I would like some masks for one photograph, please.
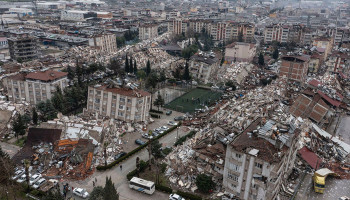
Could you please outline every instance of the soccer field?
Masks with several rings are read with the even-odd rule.
[[[195,109],[199,109],[209,105],[217,100],[221,97],[222,93],[218,92],[212,91],[209,89],[196,88],[175,99],[165,106],[165,108],[166,108],[186,113],[187,112],[191,113],[195,111]]]

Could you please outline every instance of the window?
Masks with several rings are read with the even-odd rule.
[[[133,101],[131,99],[127,99],[127,102],[130,103]]]
[[[107,94],[102,95],[105,97],[103,98],[107,98]]]
[[[232,166],[230,166],[232,170],[237,171],[239,171],[240,167],[241,166],[231,163],[229,164]]]
[[[112,103],[112,107],[115,107],[116,104],[114,103]]]
[[[234,184],[230,183],[230,187],[233,189],[235,189],[237,186]]]
[[[113,100],[116,100],[117,98],[117,96],[115,95],[113,95]]]
[[[262,164],[255,162],[255,167],[262,169],[260,168],[262,168]]]
[[[100,99],[96,98],[95,101],[95,103],[100,103]]]
[[[228,178],[234,181],[238,182],[238,176],[234,174],[231,174],[229,171],[228,176]]]
[[[237,153],[236,154],[236,158],[241,158],[241,154]]]
[[[126,110],[129,111],[130,109],[130,107],[127,107]]]
[[[143,103],[143,99],[141,99],[141,101],[140,99],[138,103],[141,104]]]
[[[91,104],[89,107],[89,110],[92,110],[93,108],[93,106]]]
[[[118,114],[119,116],[123,116],[124,114],[124,113],[119,111]]]
[[[125,98],[120,98],[120,102],[125,102]]]
[[[115,116],[115,112],[113,110],[111,113],[112,116]]]
[[[123,110],[124,108],[124,106],[123,105],[119,105],[119,109]]]

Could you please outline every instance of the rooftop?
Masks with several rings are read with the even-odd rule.
[[[137,89],[124,88],[120,88],[114,87],[115,88],[110,88],[106,85],[98,86],[98,84],[95,88],[99,90],[101,90],[113,93],[118,94],[125,96],[136,97],[141,97],[150,96],[151,94],[149,92]]]
[[[49,81],[56,80],[63,77],[67,76],[68,73],[64,72],[60,72],[52,70],[48,70],[46,71],[34,72],[27,74],[26,78],[29,79],[39,80],[44,81]]]

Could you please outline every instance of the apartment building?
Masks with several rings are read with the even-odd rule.
[[[284,181],[290,173],[293,167],[297,152],[297,147],[300,130],[291,125],[285,130],[285,126],[275,121],[258,118],[249,125],[234,141],[227,145],[223,181],[223,185],[226,191],[231,193],[240,199],[264,199],[271,200],[276,199]]]
[[[19,61],[25,61],[32,60],[37,58],[38,51],[37,50],[37,38],[35,37],[27,36],[25,37],[12,37],[7,39],[8,41],[9,50],[11,58],[11,59]]]
[[[219,65],[219,61],[215,56],[211,56],[202,54],[196,54],[190,58],[189,69],[191,75],[194,80],[197,80],[205,84],[208,83],[209,80],[212,74],[212,73],[217,71]]]
[[[225,61],[230,62],[251,62],[253,59],[256,53],[256,45],[251,43],[235,42],[234,43],[227,45],[225,51]]]
[[[107,85],[96,85],[93,87],[88,87],[88,97],[87,108],[85,112],[93,114],[97,114],[100,116],[108,117],[125,121],[130,122],[136,122],[147,121],[149,117],[149,112],[151,104],[151,94],[145,91],[137,89],[123,88],[111,87]]]
[[[187,21],[180,19],[175,19],[168,22],[168,32],[173,33],[177,35],[179,34],[186,33],[188,29],[188,25]]]
[[[152,39],[158,36],[158,25],[156,24],[144,24],[139,26],[139,39],[142,40]]]
[[[101,51],[102,52],[110,53],[112,52],[116,52],[117,50],[117,45],[116,38],[114,34],[98,34],[100,35],[96,35],[90,38],[89,39],[89,46],[93,47]]]
[[[331,53],[333,47],[334,39],[331,37],[318,37],[313,40],[312,45],[315,46],[317,51],[324,54],[323,61],[325,61],[330,53]]]
[[[41,101],[45,101],[51,98],[57,87],[61,87],[61,90],[68,86],[67,72],[60,72],[52,70],[43,71],[33,72],[27,74],[25,73],[21,73],[7,77],[3,79],[3,84],[6,88],[9,99],[14,102],[19,102],[24,101],[28,102],[33,105],[35,105]]]
[[[280,77],[287,77],[288,79],[300,82],[304,82],[307,76],[307,73],[309,64],[310,56],[302,55],[304,56],[285,56],[281,58],[282,61],[279,74]]]
[[[84,21],[89,18],[94,18],[107,19],[111,19],[113,16],[114,15],[110,12],[99,12],[91,11],[73,10],[62,10],[61,13],[61,20],[76,21]]]

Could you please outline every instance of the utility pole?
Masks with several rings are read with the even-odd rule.
[[[151,148],[152,137],[151,139],[152,135],[152,131],[150,129],[148,135],[149,142],[148,140],[148,144],[149,158],[149,169],[151,172],[151,155],[152,157]]]

